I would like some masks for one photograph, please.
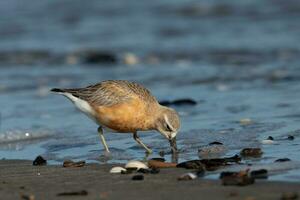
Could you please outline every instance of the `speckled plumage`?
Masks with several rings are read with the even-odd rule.
[[[125,133],[133,133],[135,140],[145,148],[148,152],[150,151],[141,141],[137,136],[137,131],[157,130],[169,140],[175,137],[180,126],[179,116],[175,110],[160,105],[154,96],[144,87],[137,83],[124,80],[107,80],[84,88],[68,89],[52,89],[51,91],[62,94],[72,101],[76,107],[101,126],[118,132]],[[108,152],[108,149],[102,132],[100,137]]]

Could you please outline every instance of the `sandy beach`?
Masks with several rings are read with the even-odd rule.
[[[0,191],[1,199],[11,200],[16,199],[78,199],[177,199],[248,199],[282,199],[282,195],[295,195],[300,189],[300,184],[288,182],[256,181],[253,185],[243,186],[223,186],[219,180],[207,180],[199,178],[194,180],[182,181],[178,181],[177,177],[189,170],[175,168],[171,169],[163,169],[157,174],[143,174],[145,180],[131,180],[135,174],[110,174],[109,171],[113,165],[88,164],[83,167],[77,168],[63,168],[62,165],[33,166],[32,161],[22,160],[2,160],[0,163]]]

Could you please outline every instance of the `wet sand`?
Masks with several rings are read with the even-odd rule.
[[[219,180],[209,180],[199,179],[187,181],[178,181],[177,177],[188,170],[183,169],[167,169],[161,170],[159,174],[144,174],[144,180],[136,181],[130,180],[134,174],[110,174],[109,171],[113,165],[109,165],[89,164],[80,168],[64,168],[58,165],[36,166],[32,166],[32,161],[18,160],[2,160],[0,163],[0,193],[1,199],[45,199],[136,199],[213,199],[281,199],[283,193],[294,193],[300,190],[300,183],[263,181],[256,181],[253,185],[243,186],[223,186]],[[67,195],[72,192],[74,195]]]

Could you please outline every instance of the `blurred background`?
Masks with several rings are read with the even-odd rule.
[[[179,111],[182,121],[182,127],[177,140],[180,151],[180,160],[198,159],[198,150],[215,141],[223,142],[227,150],[223,154],[229,156],[236,154],[244,147],[261,147],[265,156],[251,162],[262,163],[273,163],[275,159],[287,157],[299,162],[300,138],[300,104],[299,100],[300,78],[300,2],[296,0],[229,0],[225,1],[209,0],[194,1],[182,0],[159,0],[145,1],[129,0],[117,1],[91,0],[87,1],[71,0],[12,0],[8,1],[2,0],[0,4],[0,106],[1,117],[0,132],[0,159],[32,159],[41,154],[52,163],[58,163],[67,158],[76,159],[83,159],[89,162],[125,162],[131,159],[142,159],[145,151],[137,145],[128,134],[105,134],[112,151],[112,158],[102,157],[103,149],[96,131],[97,125],[76,110],[66,98],[48,93],[52,87],[80,87],[109,79],[123,79],[136,81],[148,87],[159,100],[169,104]],[[164,154],[169,159],[168,143],[160,134],[152,133],[140,133],[142,140],[153,148],[155,156]],[[296,169],[274,178],[281,180],[299,180],[300,172]],[[260,142],[269,136],[273,136],[278,143],[266,146]],[[181,99],[190,100],[180,104],[171,102]],[[285,140],[290,135],[294,136],[295,140]]]

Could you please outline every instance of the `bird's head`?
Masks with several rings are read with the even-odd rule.
[[[175,138],[180,128],[180,119],[178,114],[174,109],[163,106],[161,106],[160,110],[159,115],[156,122],[156,130],[158,131],[165,137],[169,140],[171,141],[174,137]]]

